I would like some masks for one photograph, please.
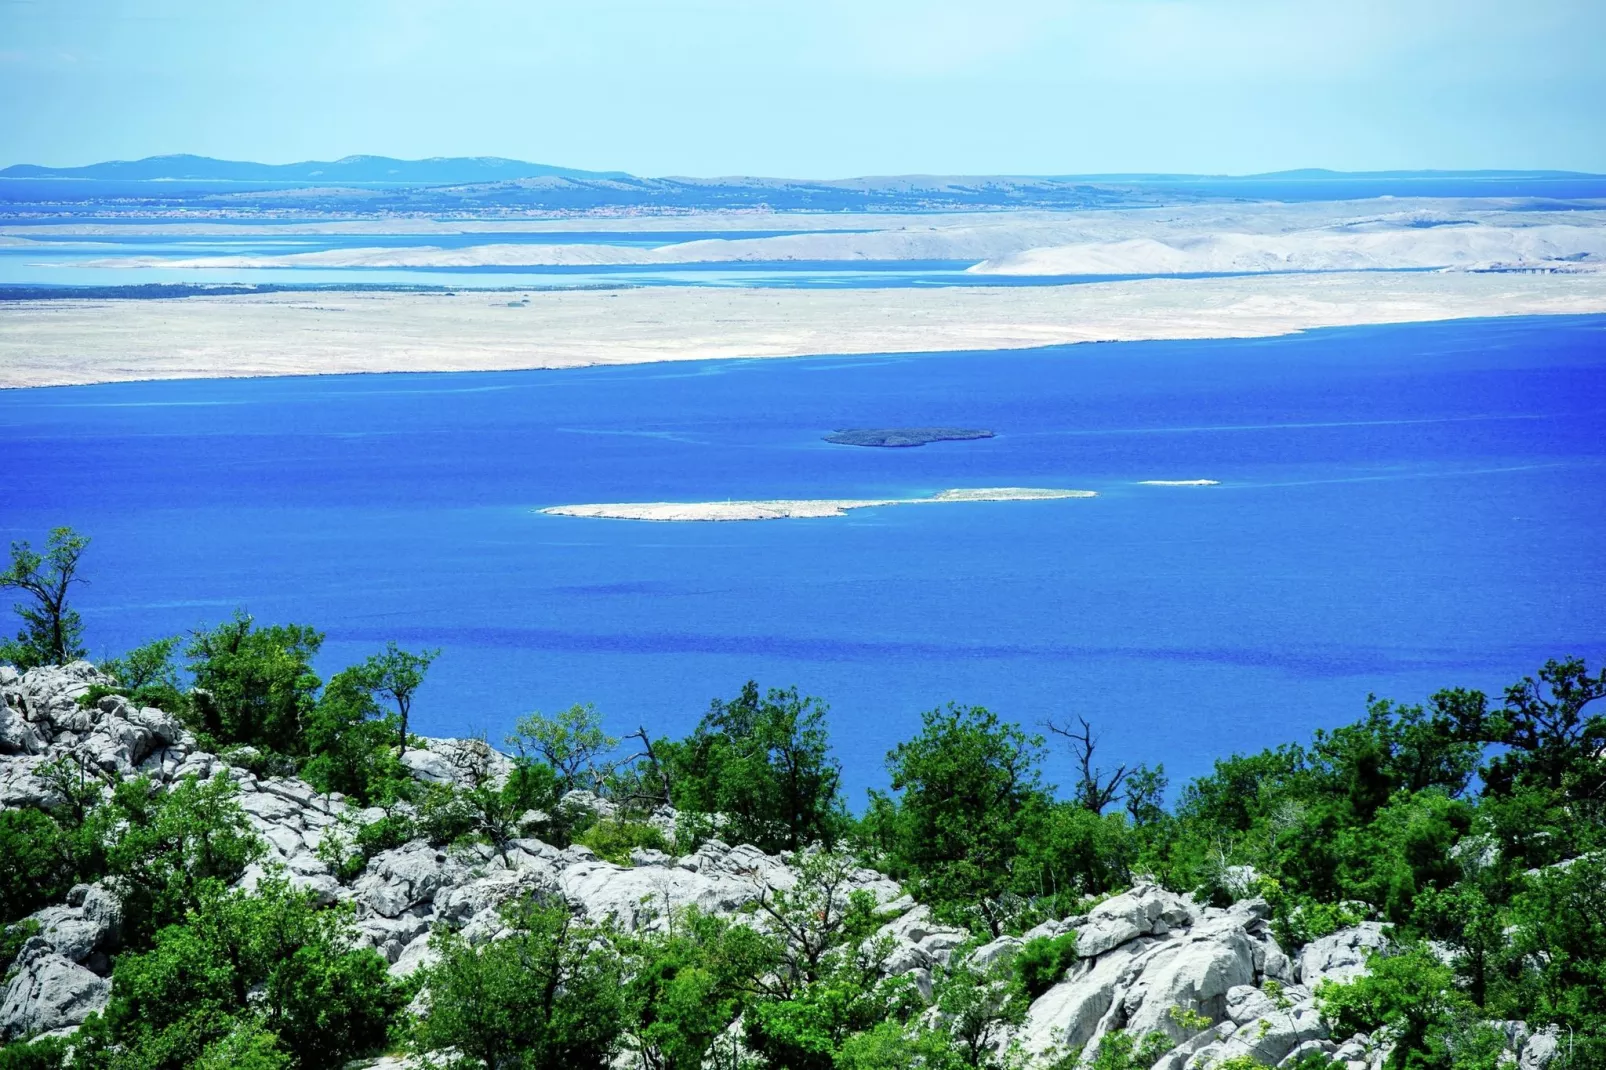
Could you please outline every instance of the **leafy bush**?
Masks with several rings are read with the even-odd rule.
[[[0,924],[10,923],[48,904],[61,900],[84,873],[80,851],[72,835],[47,813],[31,808],[0,809]]]
[[[277,1036],[253,1021],[246,1021],[236,1026],[228,1035],[208,1046],[195,1064],[195,1070],[291,1070],[295,1065],[293,1057],[280,1046]]]
[[[599,931],[574,919],[565,905],[547,906],[532,898],[510,904],[504,913],[510,934],[477,947],[450,933],[432,937],[441,959],[424,974],[430,991],[429,1008],[416,1027],[415,1043],[422,1051],[457,1049],[458,1065],[495,1067],[513,1064],[535,1070],[566,1070],[608,1066],[619,1045],[624,1026],[624,1004],[618,956],[599,939]]]
[[[1149,1034],[1140,1041],[1125,1031],[1113,1031],[1103,1038],[1088,1065],[1091,1070],[1147,1070],[1175,1045],[1165,1033],[1156,1031]],[[1228,1066],[1229,1061],[1214,1068],[1218,1070]],[[1248,1067],[1234,1067],[1233,1070],[1248,1070]],[[1259,1067],[1252,1059],[1250,1065]]]
[[[996,1052],[1006,1032],[1024,1023],[1029,1007],[1027,996],[1012,975],[997,965],[984,970],[957,958],[940,974],[936,982],[933,1002],[962,1066],[990,1069],[1001,1065]]]
[[[677,743],[660,742],[656,749],[670,778],[673,804],[690,815],[722,815],[721,838],[751,844],[771,853],[793,852],[817,843],[832,848],[841,833],[846,821],[839,793],[840,765],[831,755],[825,723],[825,706],[815,699],[800,697],[796,689],[773,689],[761,696],[756,683],[749,681],[734,700],[714,702],[691,737]]]
[[[192,703],[193,726],[219,749],[238,743],[289,755],[305,754],[304,725],[313,710],[321,682],[310,666],[322,644],[323,634],[305,625],[256,626],[250,616],[237,613],[232,621],[194,634],[185,649],[195,681]]]
[[[70,1041],[62,1037],[45,1037],[30,1041],[19,1041],[0,1047],[0,1070],[60,1070],[68,1064],[72,1048]]]
[[[1417,944],[1396,955],[1372,954],[1368,963],[1368,972],[1347,983],[1322,982],[1317,991],[1317,1000],[1323,1016],[1340,1036],[1387,1027],[1396,1045],[1388,1065],[1396,1070],[1442,1066],[1447,1058],[1446,1036],[1460,1021],[1472,1015],[1472,1003],[1455,987],[1453,973],[1427,946]]]
[[[94,685],[77,701],[81,707],[91,707],[106,695],[122,695],[138,707],[154,707],[176,714],[185,714],[188,709],[188,698],[183,688],[172,657],[180,641],[176,636],[155,640],[137,648],[120,658],[108,659],[100,664],[99,669],[116,680],[116,685]]]
[[[349,883],[362,873],[371,859],[378,854],[404,845],[419,834],[418,826],[412,818],[403,813],[389,813],[373,821],[364,823],[343,821],[339,826],[326,830],[318,845],[316,853],[320,860],[330,867],[341,882]]]
[[[1030,998],[1034,999],[1059,982],[1065,973],[1078,960],[1076,932],[1072,932],[1055,937],[1040,937],[1026,942],[1014,956],[1012,965],[1020,982]]]
[[[330,1070],[381,1046],[405,996],[389,976],[385,961],[370,950],[357,950],[348,910],[321,910],[307,894],[295,892],[282,880],[266,880],[254,894],[224,891],[215,881],[204,885],[196,908],[184,923],[161,929],[148,953],[120,956],[114,971],[111,1003],[86,1033],[140,1067],[178,1067],[235,1057],[265,1068],[292,1064],[308,1070]]]
[[[162,927],[183,921],[188,912],[197,908],[207,887],[214,883],[230,884],[241,876],[246,866],[261,856],[264,848],[236,801],[237,787],[221,772],[208,781],[188,776],[164,792],[143,778],[118,784],[109,805],[115,816],[106,843],[106,869],[122,896],[124,938],[137,945]]]
[[[589,847],[602,859],[621,865],[629,865],[632,849],[639,848],[668,852],[671,846],[659,828],[645,822],[615,819],[606,819],[595,822],[572,841]]]
[[[662,928],[614,937],[625,964],[625,1027],[627,1047],[641,1057],[645,1065],[670,1070],[702,1070],[718,1044],[755,996],[755,979],[767,974],[779,960],[775,940],[748,925],[688,908],[669,916]]]

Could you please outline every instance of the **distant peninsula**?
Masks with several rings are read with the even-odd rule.
[[[917,447],[933,442],[985,439],[995,437],[991,430],[936,427],[915,427],[911,428],[870,429],[839,429],[823,437],[825,441],[837,444],[874,447],[900,448]]]
[[[829,499],[630,503],[554,506],[538,510],[544,514],[578,517],[666,522],[708,522],[836,517],[850,510],[882,506],[917,504],[1046,500],[1096,497],[1094,491],[1039,488],[1005,487],[945,490],[929,497],[874,499]]]

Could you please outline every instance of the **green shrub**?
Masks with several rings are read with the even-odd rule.
[[[99,665],[100,670],[116,680],[116,685],[94,685],[77,701],[81,707],[90,707],[107,695],[125,696],[133,705],[154,707],[182,716],[188,712],[188,698],[182,686],[172,657],[180,641],[177,636],[155,640],[136,648],[120,658],[107,659]]]
[[[1060,981],[1064,974],[1078,959],[1076,932],[1071,932],[1053,938],[1041,937],[1026,942],[1011,961],[1016,974],[1029,997],[1034,999]]]
[[[288,755],[306,754],[304,726],[313,710],[321,683],[310,663],[321,647],[323,635],[310,627],[299,625],[256,626],[251,617],[238,613],[232,621],[193,635],[185,650],[195,682],[191,705],[193,727],[216,745],[214,749],[241,744]]]
[[[679,742],[660,741],[655,748],[669,774],[674,806],[690,815],[723,815],[720,837],[731,842],[752,844],[772,854],[796,851],[817,843],[832,848],[847,824],[840,793],[840,764],[831,754],[825,719],[826,707],[816,699],[800,696],[795,688],[763,692],[751,681],[730,701],[715,700],[691,736]]]
[[[1317,1001],[1323,1017],[1339,1036],[1388,1028],[1396,1044],[1388,1065],[1395,1070],[1422,1070],[1442,1066],[1447,1054],[1446,1036],[1474,1011],[1471,1001],[1455,987],[1453,972],[1426,945],[1415,945],[1398,954],[1373,953],[1368,959],[1368,972],[1345,984],[1323,982],[1316,991]]]
[[[588,847],[602,859],[621,865],[630,865],[632,849],[639,848],[668,852],[671,846],[659,829],[645,822],[609,818],[597,821],[572,841]]]
[[[620,963],[610,947],[598,941],[599,931],[576,920],[565,905],[547,906],[531,898],[509,905],[503,913],[511,931],[506,937],[475,946],[450,933],[433,937],[441,958],[423,976],[430,992],[429,1008],[416,1026],[415,1043],[422,1052],[456,1048],[464,1065],[517,1066],[533,1070],[580,1070],[608,1067],[619,1046],[625,1020]]]
[[[1103,1038],[1088,1065],[1091,1070],[1147,1070],[1175,1045],[1165,1033],[1157,1031],[1149,1034],[1140,1042],[1130,1034],[1123,1031],[1113,1031]],[[1248,1070],[1241,1066],[1232,1070]]]
[[[7,808],[0,811],[0,924],[10,923],[46,905],[64,898],[81,873],[80,861],[73,837],[49,814],[33,808]]]
[[[125,1052],[135,1067],[181,1067],[209,1059],[218,1065],[230,1053],[266,1070],[287,1064],[276,1059],[279,1049],[301,1070],[331,1070],[384,1045],[393,1019],[404,1002],[404,991],[389,977],[386,962],[371,950],[357,949],[348,911],[319,909],[307,894],[295,892],[282,880],[269,879],[255,893],[227,892],[214,882],[204,889],[198,906],[185,923],[160,930],[149,953],[120,956],[114,971],[112,997],[95,1032]]]
[[[0,1046],[0,1070],[60,1070],[69,1065],[71,1046],[69,1039],[60,1037],[47,1037],[31,1041],[20,1041]]]
[[[187,913],[197,907],[208,885],[233,883],[265,849],[236,800],[237,786],[221,772],[206,782],[191,776],[162,791],[143,778],[118,784],[109,807],[115,819],[106,841],[106,869],[121,889],[124,939],[137,946],[162,927],[183,921]]]

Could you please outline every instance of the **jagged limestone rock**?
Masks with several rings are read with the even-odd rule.
[[[109,996],[110,982],[53,950],[49,941],[37,936],[26,941],[15,963],[15,972],[0,995],[0,1039],[9,1040],[80,1025],[88,1015],[103,1008]]]
[[[1298,978],[1301,983],[1313,989],[1323,979],[1341,982],[1350,980],[1364,972],[1366,960],[1370,952],[1386,948],[1388,941],[1380,922],[1363,922],[1310,942],[1301,951],[1298,962]]]

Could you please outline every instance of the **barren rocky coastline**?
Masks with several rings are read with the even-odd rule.
[[[1352,272],[1098,282],[1074,285],[861,289],[659,287],[531,292],[510,309],[506,293],[325,292],[197,297],[157,301],[96,299],[7,302],[0,306],[0,388],[126,381],[356,373],[544,369],[686,360],[1015,349],[1100,341],[1268,337],[1327,327],[1433,321],[1475,317],[1584,314],[1606,311],[1606,274]]]

